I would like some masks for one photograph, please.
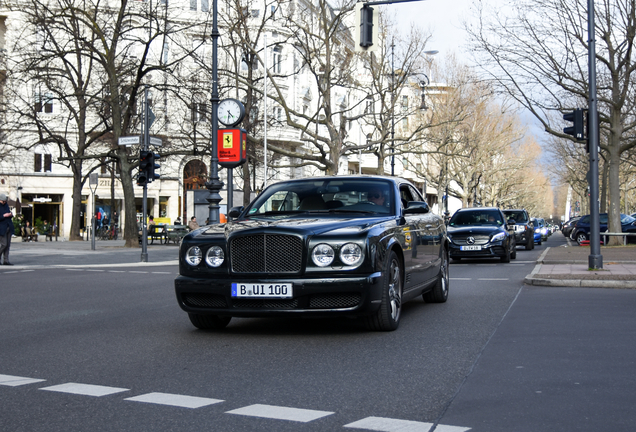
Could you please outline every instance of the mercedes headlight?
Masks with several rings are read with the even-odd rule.
[[[491,238],[491,242],[499,241],[503,241],[506,235],[505,233],[501,232],[496,234]]]

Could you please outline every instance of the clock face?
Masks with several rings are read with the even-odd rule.
[[[241,122],[245,114],[245,109],[242,103],[235,99],[224,99],[218,106],[218,120],[223,124],[227,126],[233,126]]]

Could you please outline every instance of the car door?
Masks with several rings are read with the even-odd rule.
[[[409,185],[404,184],[400,186],[400,198],[405,222],[403,229],[407,247],[404,252],[405,258],[405,290],[414,289],[418,288],[436,274],[436,273],[430,269],[436,257],[432,256],[435,248],[435,243],[439,244],[440,240],[435,237],[434,232],[436,228],[432,222],[433,219],[429,217],[430,213],[404,213],[404,211],[412,201],[423,201],[422,197],[416,189]]]

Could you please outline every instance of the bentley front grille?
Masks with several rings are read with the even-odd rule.
[[[302,268],[303,243],[301,238],[295,236],[275,234],[261,234],[234,238],[230,242],[230,255],[232,271],[236,273],[299,273]]]
[[[227,304],[224,296],[215,294],[195,293],[184,293],[183,296],[183,300],[186,305],[191,307],[210,308],[227,308]]]

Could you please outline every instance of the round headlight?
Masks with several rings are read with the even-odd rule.
[[[223,249],[219,246],[213,246],[209,248],[206,254],[206,261],[209,266],[214,267],[219,267],[223,263],[224,259],[224,254]]]
[[[362,257],[362,252],[361,248],[356,244],[352,243],[348,243],[341,247],[340,254],[340,260],[345,264],[350,266],[357,265],[361,261]]]
[[[335,255],[334,251],[332,247],[326,244],[320,244],[313,248],[312,255],[312,259],[315,264],[320,267],[324,267],[330,265],[333,261]]]
[[[198,246],[194,246],[190,248],[186,252],[185,256],[185,260],[188,264],[192,266],[196,266],[199,265],[202,259],[202,254],[201,250]]]

